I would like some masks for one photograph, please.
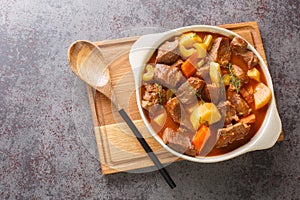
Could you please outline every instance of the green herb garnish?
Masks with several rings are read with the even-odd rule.
[[[230,84],[234,86],[237,92],[238,93],[239,93],[241,86],[241,82],[239,78],[233,74],[232,69],[232,65],[230,62],[226,68],[228,68],[230,73]]]
[[[200,94],[195,90],[194,89],[194,93],[201,101],[202,106],[205,102],[203,99],[201,94]]]
[[[158,95],[159,99],[158,100],[159,104],[161,104],[162,106],[163,100],[162,87],[162,85],[158,84],[157,83],[158,87]]]

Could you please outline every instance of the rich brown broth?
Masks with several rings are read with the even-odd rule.
[[[236,141],[232,143],[226,147],[220,148],[213,148],[212,149],[210,145],[208,152],[207,152],[202,155],[209,156],[215,156],[227,153],[236,149],[240,147],[250,141],[253,136],[257,133],[263,122],[265,118],[268,107],[268,105],[260,109],[256,110],[254,103],[248,104],[252,109],[252,113],[256,115],[256,120],[254,124],[251,125],[251,128],[249,133],[244,139]],[[166,121],[163,127],[157,133],[161,138],[165,129],[168,127],[174,130],[178,129],[179,125],[173,121],[168,114]],[[232,55],[230,63],[237,65],[244,70],[248,69],[245,63],[240,56]],[[267,85],[267,81],[262,69],[260,65],[254,66],[259,70],[261,82]],[[212,35],[214,39],[221,36],[224,37],[224,36],[218,34],[214,34],[205,32],[196,32],[203,39],[205,35],[210,34]],[[217,129],[210,128],[212,132],[210,140],[214,143],[216,139]],[[147,63],[154,63],[157,55],[157,49],[151,57]],[[254,88],[258,83],[254,79],[249,79],[248,85]],[[144,114],[147,118],[150,124],[149,111],[143,109]],[[144,87],[141,87],[141,96],[143,96],[145,92]],[[222,73],[228,73],[228,70],[222,68]],[[153,127],[154,130],[157,130],[157,127]],[[205,149],[206,144],[203,148]],[[171,38],[171,40],[175,38]],[[210,143],[209,141],[206,143]]]

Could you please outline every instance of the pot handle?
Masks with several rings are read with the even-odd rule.
[[[252,147],[250,150],[250,151],[261,150],[270,148],[275,144],[278,139],[279,136],[282,131],[282,126],[281,119],[280,119],[278,111],[276,107],[275,100],[272,104],[270,112],[269,119],[267,119],[265,120],[269,122],[267,124],[262,131],[265,133],[262,135]]]

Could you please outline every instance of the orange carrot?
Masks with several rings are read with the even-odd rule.
[[[193,75],[196,72],[197,54],[195,53],[189,57],[181,66],[182,71],[185,77],[188,78]]]
[[[210,132],[209,127],[205,126],[206,125],[201,125],[201,126],[196,133],[193,138],[192,143],[196,149],[198,153],[200,152],[208,138],[209,138],[210,134]]]
[[[193,75],[196,71],[196,68],[191,64],[189,60],[187,60],[182,64],[181,68],[183,73],[186,78],[188,78]]]
[[[249,123],[254,123],[256,119],[256,118],[255,114],[251,114],[245,117],[241,118],[239,122],[248,124]]]

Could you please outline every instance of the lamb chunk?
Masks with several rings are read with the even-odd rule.
[[[194,90],[195,91],[199,93],[201,93],[206,84],[203,80],[196,77],[190,77],[188,80],[189,83]]]
[[[180,103],[176,97],[171,98],[173,99],[168,100],[165,106],[167,112],[174,122],[179,123],[180,125],[181,119],[181,108]]]
[[[234,106],[228,101],[222,101],[224,102],[220,102],[217,107],[220,111],[222,118],[224,118],[224,125],[228,125],[232,123],[233,120],[236,121],[240,120],[238,119],[240,118],[236,115],[236,111]]]
[[[197,94],[201,94],[202,91],[205,85],[206,85],[204,81],[196,77],[190,77],[189,79],[180,86],[176,92],[176,95],[181,103],[185,105],[192,104],[198,103]]]
[[[239,37],[234,37],[231,42],[230,45],[230,47],[233,53],[236,54],[242,54],[247,52],[247,47],[248,45],[246,41]]]
[[[248,86],[247,88],[243,87],[240,89],[240,93],[243,98],[245,99],[248,104],[250,104],[254,102],[254,94],[252,86]]]
[[[199,78],[202,79],[206,80],[209,74],[209,67],[210,69],[209,65],[206,65],[200,68],[197,68],[197,70],[194,76]]]
[[[246,72],[244,72],[244,70],[238,66],[236,65],[232,65],[232,72],[240,81],[241,85],[247,84],[249,80],[249,78]]]
[[[142,99],[142,107],[147,110],[149,111],[150,107],[159,104],[161,100],[162,101],[161,103],[163,103],[166,101],[165,96],[165,91],[162,87],[155,83],[148,83],[146,84],[145,85],[145,91],[144,95]],[[159,92],[161,93],[159,96]],[[161,99],[160,101],[160,97]],[[160,87],[162,88],[159,88]]]
[[[217,133],[218,137],[218,139],[215,146],[217,148],[227,147],[229,144],[242,139],[249,133],[251,126],[244,123],[238,123],[234,125],[226,128],[219,129]]]
[[[174,122],[179,124],[182,129],[183,129],[195,131],[196,130],[193,130],[193,127],[190,121],[190,114],[184,110],[177,97],[175,97],[171,99],[166,103],[165,108],[168,114],[172,119]]]
[[[249,113],[250,115],[251,109],[247,103],[239,94],[235,93],[231,98],[230,101],[234,106],[236,110],[238,116],[247,116]]]
[[[186,80],[185,79],[181,72],[177,67],[173,67],[163,64],[156,64],[154,70],[154,78],[157,82],[166,87],[172,89],[177,87],[182,83]]]
[[[173,64],[172,63],[171,67],[176,67],[180,69],[181,69],[181,65],[182,65],[184,61],[180,59],[178,60]]]
[[[221,92],[219,87],[214,83],[210,84],[207,84],[204,88],[201,95],[202,99],[206,102],[211,102],[215,103],[219,102]]]
[[[190,137],[189,137],[179,131],[181,130],[179,129],[176,131],[173,130],[169,128],[166,128],[163,133],[162,138],[163,142],[169,146],[171,148],[180,153],[183,153],[191,156],[195,156],[196,154],[196,150],[194,146],[191,143]]]
[[[256,55],[251,51],[247,51],[246,53],[242,54],[241,55],[244,61],[247,65],[248,69],[252,69],[254,66],[258,65],[259,60],[258,59]]]
[[[219,37],[214,40],[210,52],[209,50],[209,54],[211,58],[213,61],[218,63],[222,66],[224,67],[227,66],[231,59],[231,51],[229,43],[229,39],[224,37]]]
[[[233,53],[233,54],[241,56],[246,64],[249,70],[250,69],[251,69],[258,64],[258,59],[256,55],[251,51],[247,49],[248,44],[247,43],[246,41],[241,38],[237,37],[234,37],[231,42],[230,45],[231,49]]]
[[[159,47],[156,59],[156,63],[159,63],[166,64],[170,65],[176,62],[180,57],[178,51],[179,42],[177,38],[172,42],[168,41],[165,42]]]

